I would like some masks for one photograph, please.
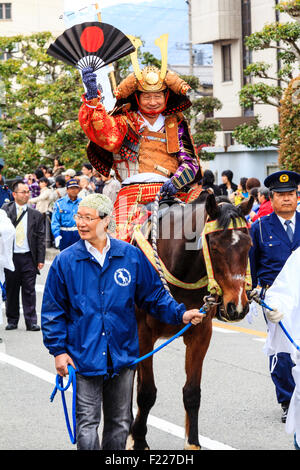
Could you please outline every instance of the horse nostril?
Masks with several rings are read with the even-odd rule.
[[[230,302],[227,305],[227,309],[226,307],[227,313],[230,317],[231,316],[235,315],[236,311],[236,305],[234,303]]]
[[[246,315],[249,311],[249,303],[246,303],[248,304],[244,307],[243,312],[243,314]]]

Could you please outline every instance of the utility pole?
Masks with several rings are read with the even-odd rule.
[[[188,14],[189,34],[189,74],[192,75],[194,74],[194,58],[193,53],[192,34],[192,20],[191,1],[193,0],[186,0],[186,2],[188,6]]]
[[[111,70],[113,71],[109,72],[109,76],[111,83],[112,88],[113,90],[117,88],[117,86],[114,71],[113,66],[112,64],[108,65],[113,69]],[[100,22],[102,22],[101,13],[98,11],[99,7],[98,2],[97,4],[96,2],[95,7],[97,11],[97,15],[99,23]]]

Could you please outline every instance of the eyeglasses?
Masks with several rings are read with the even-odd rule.
[[[160,94],[152,95],[145,93],[143,95],[143,100],[148,102],[152,100],[159,101],[164,99],[165,98],[164,94]]]
[[[83,221],[87,223],[90,223],[95,220],[100,218],[101,219],[105,218],[106,216],[106,214],[101,215],[95,218],[93,218],[89,216],[82,216],[78,214],[74,214],[73,218],[74,216],[75,221],[79,221],[77,222]]]
[[[30,194],[30,191],[17,191],[14,193],[25,194]]]

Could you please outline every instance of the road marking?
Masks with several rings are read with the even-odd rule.
[[[235,331],[223,328],[224,327],[214,326],[213,324],[213,331],[220,332],[224,334],[228,334],[237,333],[239,332]]]
[[[55,381],[56,375],[55,375],[44,370],[32,364],[19,359],[2,352],[0,352],[0,363],[1,361],[16,367],[30,374],[42,379],[47,382],[52,383],[54,387]]]
[[[266,338],[268,333],[257,330],[249,329],[241,327],[236,326],[231,324],[226,324],[228,323],[221,324],[214,321],[212,322],[214,327],[225,329],[232,331],[239,332],[259,337]]]
[[[56,375],[51,373],[32,364],[4,353],[0,351],[0,361],[16,367],[49,383],[51,383],[54,387],[55,383]],[[148,420],[148,424],[167,433],[185,440],[185,432],[184,428],[149,414]],[[203,447],[209,450],[237,450],[229,446],[220,442],[212,440],[199,434],[199,440],[202,446]],[[134,414],[136,414],[137,410],[133,409]],[[73,390],[68,389],[68,393]]]
[[[179,438],[185,440],[185,430],[184,428],[156,417],[149,415],[148,419],[148,423],[154,427]],[[204,436],[199,435],[199,441],[202,447],[211,450],[237,450],[229,446],[220,442],[212,440]],[[136,410],[133,411],[136,412]]]

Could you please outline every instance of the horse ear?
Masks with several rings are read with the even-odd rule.
[[[243,215],[245,216],[249,214],[252,208],[254,202],[254,198],[252,195],[251,197],[247,199],[238,205],[238,208]]]
[[[213,220],[217,219],[220,213],[220,208],[219,208],[215,198],[214,194],[209,194],[207,197],[206,201],[205,206],[206,211],[210,218]]]

